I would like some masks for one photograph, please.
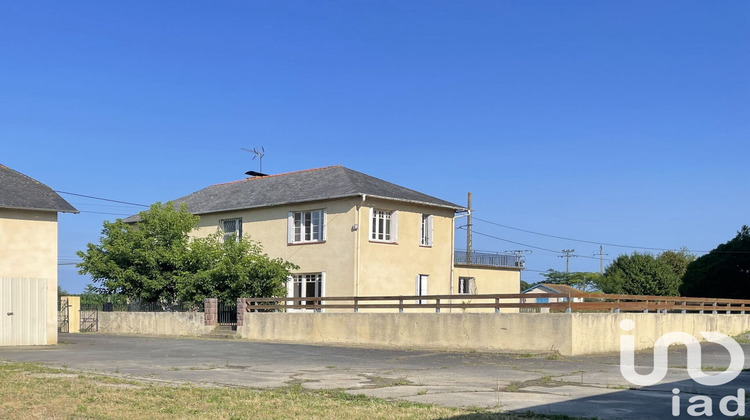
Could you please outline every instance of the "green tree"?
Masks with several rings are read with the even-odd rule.
[[[681,282],[680,274],[669,263],[671,255],[662,259],[649,254],[635,252],[631,255],[620,255],[607,268],[600,282],[601,290],[605,293],[642,295],[673,296],[679,295],[679,289]]]
[[[689,252],[688,248],[683,248],[679,251],[673,251],[669,250],[663,252],[656,257],[659,261],[668,265],[677,276],[682,279],[687,269],[688,265],[696,259],[695,255]]]
[[[300,268],[279,258],[273,259],[264,254],[259,243],[246,239],[239,241],[222,241],[223,235],[218,233],[209,237],[197,239],[191,243],[190,252],[185,262],[186,273],[180,277],[178,286],[180,301],[202,302],[206,297],[215,297],[224,302],[232,302],[239,297],[259,297],[282,296],[286,293],[285,284],[291,270]]]
[[[146,211],[140,213],[140,222],[136,225],[126,223],[119,219],[114,222],[105,221],[99,244],[88,244],[86,252],[78,251],[77,254],[83,261],[77,265],[80,274],[90,274],[94,282],[100,284],[100,289],[109,293],[116,293],[145,302],[174,303],[177,297],[177,279],[182,273],[182,264],[188,251],[189,233],[196,225],[199,218],[189,213],[184,205],[177,210],[170,202],[165,205],[156,202]]]
[[[140,221],[134,225],[125,223],[119,219],[114,222],[105,222],[99,244],[88,244],[86,251],[77,253],[82,260],[78,265],[80,274],[90,274],[97,287],[91,287],[101,294],[120,295],[143,302],[159,302],[164,304],[183,303],[200,303],[206,297],[217,297],[224,301],[231,301],[239,297],[259,297],[283,294],[285,282],[295,265],[279,259],[272,259],[262,253],[261,245],[245,238],[239,241],[224,240],[221,233],[205,238],[191,240],[189,234],[197,225],[200,218],[189,213],[184,205],[178,209],[170,203],[163,205],[156,203],[149,210],[139,213]]]
[[[58,296],[58,297],[62,296],[66,296],[70,294],[58,284],[57,288]]]
[[[601,274],[594,272],[575,272],[569,273],[558,271],[550,268],[549,270],[541,275],[546,278],[545,283],[556,284],[564,284],[578,289],[585,292],[591,292],[599,289],[599,283],[601,279]]]
[[[689,264],[683,277],[683,281],[680,291],[684,296],[750,299],[750,227],[744,225],[730,241],[719,245],[709,253],[698,258]]]

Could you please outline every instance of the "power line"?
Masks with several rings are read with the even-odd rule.
[[[151,206],[135,203],[129,202],[110,199],[81,194],[56,190],[54,191],[58,193],[70,195],[87,198],[98,200],[111,202],[136,206],[148,208]]]
[[[660,248],[636,246],[617,244],[571,238],[537,232],[505,225],[480,218],[474,217],[474,219],[482,222],[509,229],[519,231],[536,235],[554,238],[564,240],[592,244],[626,248],[661,251],[679,251],[679,249]],[[709,251],[692,251],[700,253]]]
[[[536,246],[518,242],[510,240],[487,234],[474,230],[473,233],[476,234],[494,239],[526,247],[556,254],[560,254],[560,251]],[[584,258],[593,259],[597,260],[600,259],[592,256],[577,255],[577,257]],[[460,226],[459,229],[465,229],[465,226]],[[603,259],[607,261],[613,261],[610,259]]]

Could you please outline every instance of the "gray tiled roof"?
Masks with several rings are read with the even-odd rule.
[[[6,208],[50,211],[74,213],[79,213],[76,209],[48,186],[32,178],[0,164],[0,208]]]
[[[464,210],[462,206],[443,200],[340,166],[322,168],[284,174],[256,177],[228,183],[213,185],[173,201],[176,206],[186,202],[189,212],[196,214],[202,214],[272,206],[366,195],[392,200],[409,202],[458,210]],[[138,221],[137,215],[125,218],[126,222]]]

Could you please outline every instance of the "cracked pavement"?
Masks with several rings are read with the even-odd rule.
[[[729,384],[718,387],[706,387],[693,382],[687,373],[684,346],[670,349],[669,372],[663,383],[644,388],[634,387],[623,378],[619,370],[619,355],[564,357],[552,354],[510,354],[340,347],[245,341],[88,334],[60,334],[60,345],[37,347],[0,347],[0,360],[31,362],[130,378],[171,383],[192,383],[207,386],[244,386],[257,388],[280,387],[297,383],[308,389],[342,389],[350,393],[390,399],[455,406],[475,406],[497,411],[531,411],[548,414],[562,414],[610,419],[656,419],[671,418],[672,390],[677,387],[681,392],[682,413],[687,419],[686,408],[691,395],[708,395],[714,399],[714,417],[722,418],[718,410],[719,399],[750,385],[750,373],[744,372]],[[703,344],[703,364],[719,371],[728,365],[728,353],[720,346]],[[649,373],[653,358],[651,352],[640,352],[635,357],[639,372]],[[750,346],[743,344],[746,355]]]

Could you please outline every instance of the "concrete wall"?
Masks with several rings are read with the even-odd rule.
[[[635,334],[636,349],[649,349],[661,335],[668,332],[681,331],[692,334],[701,340],[700,331],[715,331],[732,336],[750,330],[750,315],[674,314],[590,314],[586,313],[560,314],[479,314],[475,313],[427,314],[383,314],[365,313],[351,314],[317,313],[245,313],[243,325],[236,330],[241,337],[253,340],[286,341],[303,343],[372,345],[376,346],[531,352],[557,351],[564,355],[577,355],[620,351],[620,334]],[[621,331],[619,324],[624,318],[635,321],[636,328],[631,332]]]
[[[180,336],[196,336],[208,333],[213,330],[215,326],[205,326],[203,312],[117,312],[107,312],[99,311],[99,333],[122,334],[171,335]]]
[[[46,279],[46,344],[57,344],[57,267],[58,245],[57,212],[7,209],[0,209],[0,277],[13,278],[27,278]]]

